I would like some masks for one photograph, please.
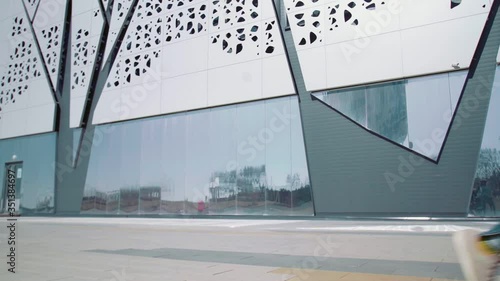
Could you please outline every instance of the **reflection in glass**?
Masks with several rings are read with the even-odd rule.
[[[237,151],[237,169],[234,173],[237,181],[236,190],[237,214],[266,214],[265,193],[264,189],[267,172],[266,152],[268,152],[266,142],[266,102],[261,101],[249,104],[237,105],[237,138],[238,142]]]
[[[473,188],[469,211],[471,215],[485,217],[496,217],[500,215],[500,127],[498,121],[500,118],[500,67],[497,66],[493,88],[492,92],[480,151],[478,161]]]
[[[287,178],[292,190],[292,215],[308,214],[312,215],[314,212],[312,200],[311,187],[309,180],[309,178],[306,155],[304,148],[304,141],[298,102],[296,102],[296,98],[292,98],[290,106],[290,116],[292,116],[290,132],[291,136],[291,174]]]
[[[22,162],[22,173],[21,171],[22,183],[19,196],[20,204],[19,210],[21,214],[46,213],[54,213],[54,198],[55,172],[54,168],[56,144],[56,134],[50,133],[4,140],[0,140],[0,178],[2,182],[0,188],[1,193],[0,196],[0,212],[4,209],[5,191],[4,181],[5,177],[5,164],[13,162]],[[15,159],[12,158],[15,154]]]
[[[95,205],[95,193],[96,193],[95,189],[87,189],[87,185],[86,188],[84,191],[84,192],[82,200],[81,211],[83,213],[91,213],[95,211],[96,210]]]
[[[96,190],[95,199],[95,209],[100,213],[104,213],[106,212],[106,208],[107,194],[103,192],[97,191]]]
[[[291,214],[293,205],[290,178],[292,173],[291,150],[291,123],[297,120],[298,116],[291,116],[290,103],[290,99],[279,99],[266,102],[266,128],[260,135],[262,142],[266,144],[266,170],[267,182],[266,195],[267,213],[275,215],[287,215]],[[290,118],[284,120],[279,118],[281,116],[290,116]]]
[[[152,187],[141,187],[139,192],[140,196],[139,199],[140,213],[142,214],[146,213],[147,214],[156,214],[160,212],[161,200],[161,188],[154,186]]]
[[[131,214],[136,213],[138,212],[139,204],[139,191],[137,188],[133,187],[128,187],[130,188],[121,188],[120,191],[120,213],[125,214]]]
[[[186,114],[176,114],[160,119],[162,124],[157,127],[157,130],[161,130],[161,134],[162,138],[160,148],[162,160],[160,164],[161,168],[161,208],[160,214],[183,214],[185,205],[184,196],[186,171],[187,129]]]
[[[96,128],[94,141],[92,147],[84,193],[81,211],[96,214],[119,214],[119,188],[120,168],[119,164],[122,158],[121,151],[121,137],[120,130],[122,127],[115,125],[104,125]]]
[[[119,210],[120,202],[120,192],[118,191],[111,191],[107,193],[107,200],[106,209],[106,213],[111,214],[117,214]]]
[[[403,82],[399,81],[368,87],[366,89],[367,121],[367,127],[371,130],[376,132],[398,143],[403,143],[408,134],[408,126],[405,86]]]
[[[237,178],[236,174],[237,164],[237,133],[241,128],[237,128],[237,112],[236,107],[225,107],[211,110],[210,115],[210,133],[209,137],[210,145],[210,160],[211,174],[209,178],[209,192],[208,213],[213,214],[234,214],[236,211],[236,198]]]
[[[440,151],[454,111],[464,84],[467,71],[460,71],[448,73],[408,79],[347,89],[336,90],[313,94],[319,99],[364,127],[401,145],[411,149],[436,161]]]
[[[353,120],[358,123],[366,127],[367,123],[366,116],[367,118],[366,109],[366,91],[365,87],[357,87],[359,88],[345,89],[339,90],[326,92],[322,94],[316,94],[316,96],[328,104],[334,106],[334,108],[346,115]]]
[[[162,131],[158,129],[162,126],[163,120],[159,119],[149,119],[137,124],[140,128],[140,157],[139,178],[139,182],[138,187],[140,188],[139,209],[139,213],[144,214],[160,214],[161,198],[162,167],[160,163],[162,162],[162,155],[161,151],[162,147]]]
[[[205,214],[207,211],[207,203],[209,196],[209,181],[211,174],[211,167],[209,163],[211,162],[210,147],[210,110],[203,110],[193,114],[187,115],[187,151],[186,155],[187,163],[186,167],[185,202],[185,212],[188,214]]]
[[[313,210],[297,97],[287,97],[276,99],[221,107],[192,112],[118,123],[97,127],[105,132],[93,146],[81,209],[81,213],[132,214],[187,214],[191,215],[238,214],[261,215],[269,214],[286,215],[313,215]]]
[[[449,126],[452,114],[458,100],[452,97],[459,96],[463,82],[460,86],[456,85],[454,88],[458,93],[451,92],[449,75],[444,74],[416,78],[408,80],[407,87],[408,129],[408,139],[409,145],[413,150],[429,157],[433,159],[437,159],[447,131]],[[458,72],[464,76],[467,72]],[[455,103],[452,105],[453,99]]]
[[[118,181],[120,191],[120,213],[125,214],[136,214],[139,210],[139,197],[141,165],[141,160],[142,148],[141,144],[142,136],[142,128],[148,125],[148,119],[144,122],[138,121],[133,121],[120,124],[121,146],[121,161],[119,162],[120,172],[119,171],[120,176],[114,180]]]

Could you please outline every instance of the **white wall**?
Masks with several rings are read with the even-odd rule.
[[[468,68],[475,50],[491,5],[491,0],[463,0],[460,5],[451,8],[450,0],[375,0],[369,1],[360,0],[342,1],[284,0],[307,89],[313,91],[419,75],[453,70],[452,64],[457,64],[462,68]]]
[[[147,0],[152,4],[145,6],[146,0],[141,0],[108,81],[109,85],[103,92],[93,119],[95,124],[202,108],[292,94],[294,89],[271,0],[248,1],[236,0],[225,2],[188,0],[184,1],[165,1],[160,5],[158,1]],[[73,95],[76,104],[81,95]],[[79,118],[76,112],[72,119]],[[218,17],[218,22],[213,21]]]
[[[29,28],[28,21],[21,1],[15,0],[3,1],[3,9],[0,9],[0,109],[0,139],[52,131],[54,127],[55,104],[49,83],[57,76],[57,62],[59,58],[62,33],[61,25],[63,18],[65,1],[55,0],[41,0],[39,9],[34,20],[34,28],[37,35],[44,60],[51,75],[47,77],[42,67],[42,59],[37,51],[33,34]],[[32,20],[36,5],[39,1],[26,1],[28,13]]]

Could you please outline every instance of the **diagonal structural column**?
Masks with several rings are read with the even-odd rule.
[[[28,24],[30,31],[33,35],[35,47],[37,51],[44,74],[46,78],[55,103],[58,106],[60,98],[57,94],[56,90],[50,78],[50,75],[48,70],[47,65],[44,59],[43,53],[36,33],[33,25],[33,21],[30,18],[28,10],[24,1],[21,1],[22,3],[26,18],[27,18]]]
[[[99,51],[96,58],[96,62],[93,69],[92,81],[89,87],[85,109],[82,119],[82,131],[79,142],[76,148],[77,153],[76,159],[72,159],[73,147],[72,131],[69,127],[69,120],[70,116],[69,111],[70,106],[71,76],[68,70],[65,76],[64,84],[63,109],[61,115],[62,122],[60,131],[58,136],[56,168],[56,213],[61,214],[70,214],[74,215],[79,213],[86,179],[87,175],[96,127],[92,122],[92,117],[98,103],[111,68],[117,56],[130,23],[139,1],[140,0],[133,0],[131,7],[122,26],[107,61],[103,61],[105,42],[107,42],[107,38],[101,38]],[[71,56],[66,56],[66,65],[68,69],[71,63]],[[104,66],[101,71],[101,66],[104,62]],[[103,25],[107,25],[105,21]],[[67,46],[71,46],[70,42]]]
[[[311,101],[311,93],[307,91],[298,56],[293,40],[291,31],[286,32],[287,29],[286,24],[287,20],[281,16],[280,10],[284,5],[283,0],[272,0],[276,19],[278,20],[280,34],[284,47],[286,57],[294,86],[295,92],[298,96],[299,106],[299,111],[302,122],[302,128],[308,169],[309,179],[311,186],[314,187],[313,178],[311,174],[311,164],[308,153],[307,148],[306,128],[303,115],[304,110],[302,106],[304,102],[306,103]],[[316,210],[314,198],[314,190],[311,188],[314,214],[316,214]]]
[[[440,163],[445,164],[455,160],[461,163],[465,163],[469,162],[473,165],[472,169],[466,171],[470,178],[467,184],[469,188],[467,203],[465,210],[467,213],[472,191],[473,183],[486,122],[488,110],[491,98],[497,65],[497,58],[500,45],[500,14],[498,11],[500,7],[500,0],[494,0],[477,48],[474,54],[468,76],[466,81],[449,129],[439,159]],[[455,155],[457,151],[463,151],[460,159],[456,159]]]

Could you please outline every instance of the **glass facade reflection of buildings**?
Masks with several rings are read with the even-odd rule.
[[[426,76],[366,86],[315,93],[314,96],[360,125],[375,133],[436,161],[441,148],[465,81],[467,70],[449,73]]]
[[[236,105],[100,126],[103,135],[94,141],[81,210],[82,213],[99,214],[169,214],[210,215],[214,214],[283,215],[314,215],[297,97],[286,97]]]
[[[98,127],[99,137],[95,137],[81,208],[81,214],[144,215],[178,214],[185,215],[314,215],[297,96],[281,98],[104,125]],[[446,130],[457,103],[466,73],[462,71],[315,94],[318,98],[361,125],[382,136],[432,158],[436,157],[442,144],[441,138],[429,153],[414,144],[432,136],[435,130]],[[55,157],[56,133],[50,133],[0,141],[0,158],[7,164],[21,159],[23,164],[23,179],[19,197],[21,214],[54,213]],[[470,214],[476,216],[497,216],[500,208],[500,134],[497,124],[500,101],[499,79],[500,68],[497,68],[469,209]],[[74,144],[78,143],[81,130],[74,130]],[[0,208],[5,206],[5,190],[3,190]],[[4,178],[5,169],[1,169],[0,178]],[[384,109],[387,104],[391,105],[388,111]]]

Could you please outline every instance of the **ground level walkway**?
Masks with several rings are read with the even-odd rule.
[[[423,281],[464,280],[452,247],[451,233],[466,228],[485,230],[493,226],[493,222],[366,221],[306,220],[174,219],[98,218],[68,218],[20,217],[15,223],[15,228],[4,218],[0,218],[0,280],[47,281],[151,281],[162,280],[171,281],[194,280],[267,281],[328,281]],[[12,251],[9,238],[14,234],[15,246],[15,264],[8,264]],[[7,271],[15,265],[15,274]]]

